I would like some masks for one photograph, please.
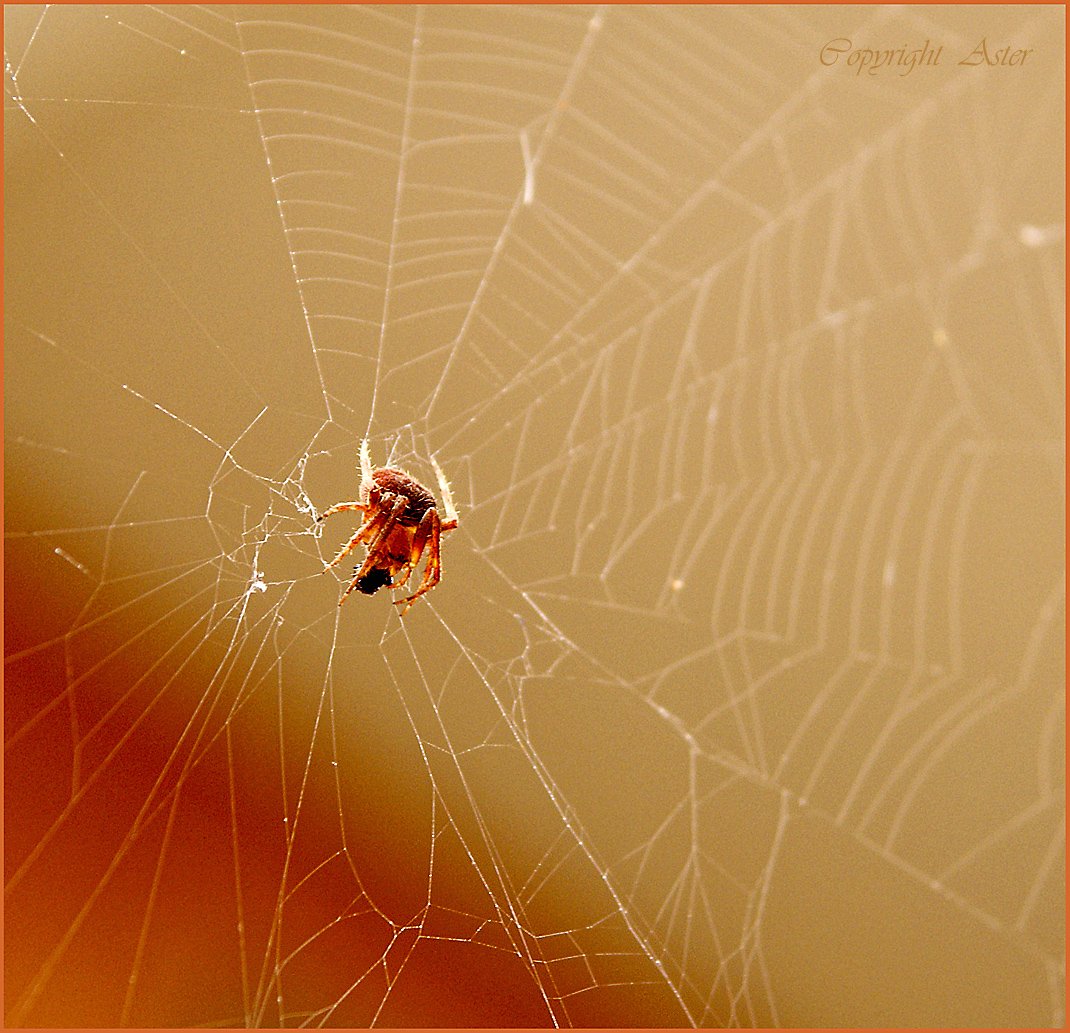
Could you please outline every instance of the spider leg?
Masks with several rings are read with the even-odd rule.
[[[431,517],[429,530],[425,533],[424,540],[428,545],[428,560],[420,586],[414,594],[404,599],[396,601],[395,605],[403,606],[399,615],[403,616],[409,610],[416,600],[437,585],[441,578],[441,561],[440,548],[441,522],[436,510],[430,509],[424,518]]]
[[[419,563],[427,543],[433,533],[434,523],[433,509],[429,509],[424,515],[413,536],[409,557],[407,562],[400,570],[394,582],[394,587],[399,588],[404,587],[415,568]]]
[[[382,523],[372,539],[370,530],[360,532],[365,539],[371,539],[367,547],[367,557],[339,601],[340,607],[346,599],[371,569],[377,565],[380,550],[408,504],[408,500],[403,496],[397,496],[388,514],[381,509],[368,528],[382,517]]]
[[[379,530],[389,517],[389,513],[380,509],[376,514],[365,522],[352,537],[349,541],[323,569],[324,573],[340,562],[361,543]]]
[[[317,523],[324,521],[326,518],[339,512],[357,510],[366,512],[368,507],[363,504],[356,501],[348,501],[336,504],[330,507],[322,513],[316,519]]]

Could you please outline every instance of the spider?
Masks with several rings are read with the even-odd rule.
[[[317,523],[338,512],[358,510],[364,514],[363,524],[336,556],[324,568],[324,572],[335,566],[360,544],[366,544],[367,554],[364,563],[354,570],[354,577],[338,602],[340,607],[355,589],[372,596],[381,587],[404,587],[427,548],[428,556],[422,581],[414,594],[395,602],[403,616],[415,601],[438,584],[441,576],[440,536],[458,526],[458,516],[447,481],[436,461],[432,459],[442,496],[445,521],[440,518],[434,495],[425,487],[399,468],[372,468],[368,440],[363,440],[360,451],[361,482],[358,501],[341,502],[331,506],[317,518]]]

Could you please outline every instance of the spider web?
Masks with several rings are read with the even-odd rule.
[[[151,7],[10,7],[5,10],[7,230],[6,1015],[14,1025],[562,1026],[1063,1025],[1063,73],[1061,8]],[[452,481],[461,527],[443,542],[444,581],[400,621],[384,594],[336,605],[346,571],[320,575],[352,525],[313,517],[355,491],[361,439],[378,465],[399,464],[430,486],[436,460]],[[820,64],[821,46],[839,37],[859,46],[946,46],[941,66],[870,76]],[[1034,50],[1021,67],[959,67],[980,38]]]

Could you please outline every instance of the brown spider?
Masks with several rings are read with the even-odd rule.
[[[339,601],[340,607],[355,588],[370,596],[382,587],[404,587],[427,547],[428,558],[420,585],[414,594],[394,603],[404,607],[400,612],[403,616],[417,599],[438,584],[441,576],[440,535],[458,527],[458,518],[448,483],[436,461],[432,459],[442,496],[446,521],[440,518],[433,493],[403,471],[393,468],[372,468],[368,442],[363,440],[360,452],[362,478],[359,491],[359,501],[341,502],[330,507],[317,518],[317,523],[338,512],[358,510],[365,514],[362,525],[345,546],[324,569],[324,573],[345,558],[359,544],[366,543],[367,557]]]

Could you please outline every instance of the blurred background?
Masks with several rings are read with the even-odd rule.
[[[5,557],[5,1015],[10,1026],[1062,1026],[1064,1019],[1064,406],[1064,11],[1058,6],[850,7],[18,6],[5,8]],[[378,465],[395,464],[435,486],[433,458],[452,482],[461,526],[443,542],[444,580],[400,621],[385,592],[337,604],[349,567],[320,573],[356,525],[350,513],[317,526],[314,515],[356,493],[361,439]],[[864,51],[895,50],[891,65],[862,71]],[[906,64],[921,47],[943,48],[935,65]]]

